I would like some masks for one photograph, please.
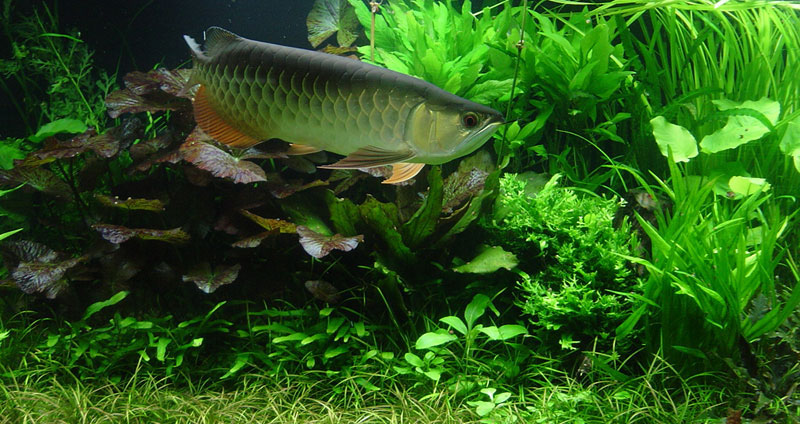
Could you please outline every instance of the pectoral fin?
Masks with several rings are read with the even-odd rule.
[[[321,151],[321,149],[307,145],[294,143],[290,143],[289,148],[286,152],[287,155],[303,155],[315,153]]]
[[[219,116],[210,104],[207,97],[205,87],[201,85],[196,94],[193,104],[195,119],[202,130],[211,137],[220,142],[233,147],[242,148],[250,147],[262,141],[246,134],[233,127]]]
[[[387,179],[381,182],[384,184],[395,184],[409,180],[418,174],[425,165],[421,163],[397,163],[392,165],[392,175]]]
[[[393,165],[413,158],[415,154],[409,150],[393,151],[387,150],[372,146],[366,146],[354,152],[335,163],[319,167],[326,169],[348,169],[369,168],[387,165]]]

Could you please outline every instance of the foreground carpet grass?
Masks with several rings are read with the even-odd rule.
[[[234,389],[204,385],[178,387],[157,378],[140,375],[119,384],[75,381],[68,383],[43,375],[34,378],[29,375],[24,381],[5,381],[0,390],[0,423],[279,423],[479,423],[719,423],[725,420],[720,415],[723,391],[707,386],[684,384],[679,391],[667,392],[657,388],[657,382],[644,379],[626,383],[602,382],[583,385],[573,379],[547,385],[545,375],[539,379],[540,387],[526,388],[514,397],[514,402],[504,403],[481,419],[472,406],[441,391],[421,397],[403,389],[385,390],[366,394],[319,387],[325,383],[307,381],[302,377],[275,381],[256,376],[244,378]]]

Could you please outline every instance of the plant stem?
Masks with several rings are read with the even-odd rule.
[[[525,24],[527,13],[527,0],[523,0],[523,5],[520,32],[520,39],[516,45],[517,49],[514,72],[510,94],[505,116],[505,121],[508,122],[510,118],[511,110],[519,72],[519,65],[521,57],[521,53],[524,47]],[[500,150],[498,153],[498,167],[505,167],[503,155],[504,146],[506,145],[507,140],[504,132],[503,140],[500,146]]]

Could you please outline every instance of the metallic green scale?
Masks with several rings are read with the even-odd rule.
[[[211,105],[229,124],[258,139],[278,138],[346,155],[365,145],[374,144],[379,140],[386,145],[401,145],[408,115],[415,106],[424,100],[412,87],[397,87],[396,82],[381,78],[371,78],[371,68],[351,67],[360,63],[350,59],[329,55],[307,55],[308,51],[245,40],[241,40],[230,44],[206,63],[197,61],[195,81],[205,85]]]

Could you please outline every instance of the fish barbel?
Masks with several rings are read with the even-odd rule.
[[[485,142],[503,121],[501,113],[486,106],[461,98],[420,79],[355,60],[319,52],[293,48],[245,39],[219,27],[211,27],[205,33],[205,52],[190,36],[183,36],[191,49],[194,65],[189,85],[199,85],[193,102],[196,122],[211,137],[233,147],[246,148],[272,138],[278,138],[291,143],[288,154],[303,154],[323,150],[346,156],[341,160],[322,168],[351,169],[393,165],[392,176],[383,183],[398,183],[414,177],[425,164],[440,164],[473,152]]]

